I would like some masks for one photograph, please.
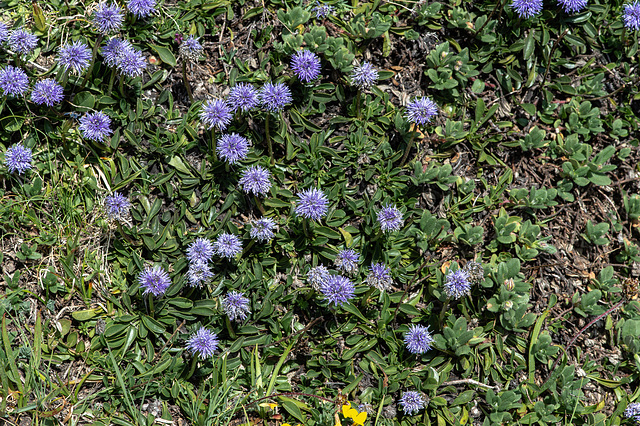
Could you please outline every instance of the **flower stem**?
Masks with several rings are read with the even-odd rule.
[[[444,304],[443,303],[442,309],[439,316],[439,321],[438,323],[442,329],[443,325],[443,322],[444,316],[448,306],[451,299],[451,297],[448,297]]]
[[[91,63],[83,80],[81,85],[81,89],[84,89],[85,86],[88,81],[89,78],[92,73],[95,63],[95,59],[97,55],[97,50],[101,43],[103,38],[103,34],[99,34],[96,39],[92,53],[92,56]]]
[[[190,379],[193,375],[194,374],[198,359],[198,355],[196,354],[194,354],[191,360],[190,366],[187,374],[185,378],[186,380]]]
[[[231,339],[236,339],[237,337],[234,331],[231,323],[228,316],[225,316],[225,324],[228,332]]]
[[[254,196],[254,199],[258,208],[262,214],[263,215],[265,215],[265,210],[261,202],[257,196]]]
[[[112,92],[114,81],[115,81],[116,71],[115,67],[113,68],[112,69],[108,87],[107,96],[109,96],[110,97]]]
[[[357,118],[360,119],[362,118],[361,111],[361,103],[362,91],[360,90],[358,90],[356,104],[356,110]]]
[[[217,161],[216,144],[216,137],[214,128],[211,129],[210,148],[213,161]]]
[[[183,82],[187,91],[190,102],[193,103],[194,101],[190,85],[188,81],[187,74],[186,60],[185,62],[184,60],[182,64]]]
[[[400,168],[403,167],[413,146],[415,137],[416,134],[418,129],[416,128],[411,132],[411,136],[408,144],[406,148],[403,156],[399,166]]]
[[[270,115],[271,114],[267,113],[265,121],[265,137],[267,142],[268,152],[270,159],[271,165],[275,165],[275,160],[273,155],[273,151],[272,144],[269,131],[269,121]]]

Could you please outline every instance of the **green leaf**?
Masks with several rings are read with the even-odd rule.
[[[148,45],[158,53],[161,60],[171,66],[175,67],[177,63],[176,59],[173,53],[166,47],[152,44]]]

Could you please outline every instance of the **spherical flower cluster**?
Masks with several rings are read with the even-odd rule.
[[[214,252],[213,244],[206,238],[198,238],[188,246],[187,251],[187,258],[191,263],[195,263],[199,262],[203,263],[207,263],[212,259]]]
[[[243,171],[242,177],[239,181],[239,185],[241,185],[244,192],[256,195],[263,195],[267,194],[271,187],[271,180],[270,182],[271,173],[265,168],[258,165],[254,165]]]
[[[242,243],[238,236],[231,234],[227,233],[223,233],[218,236],[217,240],[213,243],[214,252],[216,255],[230,259],[232,259],[242,252]]]
[[[469,281],[473,284],[477,284],[481,282],[484,278],[484,270],[481,264],[474,261],[470,261],[465,265],[464,270],[469,274]]]
[[[416,98],[407,105],[406,118],[409,122],[419,125],[423,125],[429,123],[434,116],[438,114],[438,108],[436,104],[427,97],[422,97],[420,98]]]
[[[9,28],[7,24],[3,22],[0,22],[0,43],[4,43],[8,39],[9,35]]]
[[[532,17],[538,14],[542,11],[543,5],[543,0],[513,0],[511,7],[515,10],[519,17],[527,19]]]
[[[49,78],[36,82],[31,95],[31,100],[38,105],[45,105],[50,107],[61,102],[64,97],[63,92],[63,88],[56,80]]]
[[[80,124],[79,128],[84,138],[100,142],[108,138],[113,132],[110,128],[111,118],[104,113],[100,111],[93,113],[88,113],[80,119]]]
[[[292,96],[289,88],[282,83],[278,83],[274,84],[269,82],[270,83],[265,83],[259,93],[259,100],[264,109],[271,112],[279,112],[288,104],[292,101]]]
[[[413,324],[405,334],[404,341],[409,351],[414,354],[422,354],[431,349],[434,339],[431,334],[428,327]]]
[[[127,3],[127,8],[137,17],[145,17],[150,15],[155,12],[156,0],[129,0]]]
[[[200,115],[201,121],[211,130],[214,126],[219,130],[225,130],[231,121],[232,117],[231,110],[227,102],[221,99],[213,99],[207,101],[203,106]]]
[[[355,286],[348,278],[338,275],[334,275],[327,278],[320,286],[320,291],[323,295],[325,300],[330,304],[334,304],[334,306],[342,305],[347,302],[355,296]]]
[[[18,29],[10,32],[7,41],[10,49],[16,53],[26,55],[32,52],[36,47],[38,43],[38,38],[34,35],[23,29]]]
[[[276,225],[274,220],[272,218],[264,217],[259,219],[253,223],[250,232],[250,236],[255,239],[259,242],[266,242],[272,239],[275,235],[274,230]]]
[[[113,38],[108,40],[105,45],[102,49],[102,54],[104,58],[106,65],[110,67],[114,67],[117,65],[119,57],[123,51],[129,49],[133,49],[133,47],[129,41],[118,38]]]
[[[460,269],[456,271],[449,271],[446,276],[446,281],[444,285],[444,290],[447,296],[455,300],[467,295],[470,294],[471,286],[470,278],[468,272],[463,269]]]
[[[401,405],[402,409],[405,414],[412,415],[425,408],[425,399],[423,395],[418,392],[414,391],[407,391],[409,392],[404,392],[400,399],[399,404]]]
[[[62,68],[66,71],[70,69],[78,74],[84,71],[89,67],[92,56],[92,53],[87,44],[80,41],[66,44],[59,49],[58,62]]]
[[[330,274],[327,268],[323,264],[315,267],[311,268],[307,274],[307,280],[316,291],[319,291],[326,281],[330,278]]]
[[[260,101],[259,98],[259,92],[252,85],[245,83],[240,83],[230,89],[227,101],[232,111],[234,112],[238,110],[245,112],[257,107]]]
[[[0,88],[3,92],[4,95],[19,96],[24,95],[28,89],[29,81],[27,76],[23,69],[8,65],[1,70],[0,71]]]
[[[334,261],[335,264],[338,269],[339,270],[347,274],[352,275],[358,272],[359,254],[355,250],[351,249],[344,249],[339,251]]]
[[[143,294],[151,293],[155,296],[159,296],[165,293],[167,289],[171,284],[171,280],[167,272],[159,266],[155,265],[153,268],[147,267],[139,274],[138,279],[141,286],[144,290]]]
[[[187,342],[187,349],[191,351],[194,355],[198,355],[203,358],[208,358],[212,357],[217,348],[219,343],[217,335],[213,332],[203,327],[201,327],[197,332],[190,336]]]
[[[126,219],[129,217],[131,204],[127,197],[115,191],[112,195],[105,197],[104,204],[104,208],[108,219],[111,220],[121,221]]]
[[[387,290],[393,284],[393,280],[391,276],[391,270],[386,266],[382,263],[375,263],[370,266],[370,271],[366,279],[366,283],[370,286],[377,288],[380,292]]]
[[[640,1],[634,0],[633,2],[629,3],[624,6],[623,18],[624,26],[632,30],[640,30]]]
[[[195,62],[199,58],[203,51],[203,47],[199,42],[197,38],[192,35],[185,40],[180,44],[179,51],[180,55],[187,60],[191,62]]]
[[[403,224],[403,217],[402,212],[393,205],[388,204],[379,211],[377,215],[377,219],[380,225],[383,232],[387,232],[396,231],[400,230]]]
[[[333,6],[329,5],[322,4],[317,1],[316,0],[316,4],[317,5],[312,8],[311,12],[316,14],[316,18],[318,19],[322,19],[326,18],[329,14],[333,12]]]
[[[307,50],[301,50],[294,54],[291,59],[291,67],[295,74],[299,79],[301,81],[307,83],[312,81],[319,77],[321,64],[320,59],[315,53]]]
[[[562,6],[566,13],[575,13],[579,12],[586,7],[588,0],[558,0],[558,5]]]
[[[623,414],[624,416],[625,417],[634,421],[637,423],[640,423],[640,403],[636,402],[628,404]]]
[[[378,78],[378,71],[368,62],[363,62],[360,66],[356,66],[353,70],[351,76],[352,85],[357,87],[362,90],[366,89],[374,85]]]
[[[146,60],[142,52],[134,48],[129,42],[125,43],[121,43],[120,46],[121,50],[117,55],[115,61],[115,65],[118,71],[123,75],[133,78],[141,75],[147,66]]]
[[[216,149],[218,155],[230,164],[234,164],[246,158],[249,150],[250,144],[249,140],[235,133],[222,135],[218,141]]]
[[[245,297],[243,293],[240,292],[230,291],[224,298],[222,302],[222,306],[225,313],[231,321],[240,320],[244,321],[251,312],[249,306],[249,299]]]
[[[20,144],[16,144],[8,148],[5,154],[5,165],[10,173],[18,172],[19,175],[32,168],[32,151],[31,149]]]
[[[118,31],[122,25],[123,21],[123,13],[121,8],[115,3],[109,5],[105,2],[101,2],[96,8],[94,12],[94,16],[92,21],[98,32],[105,34]]]
[[[189,268],[187,273],[188,279],[190,286],[195,287],[199,287],[206,283],[212,279],[214,275],[211,269],[207,263],[198,261],[190,263]]]
[[[320,189],[310,188],[297,194],[298,196],[298,201],[295,210],[296,214],[303,217],[318,220],[325,216],[328,210],[328,200],[325,194]]]

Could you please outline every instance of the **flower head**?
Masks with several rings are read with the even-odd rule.
[[[558,0],[558,5],[562,6],[566,13],[575,13],[579,12],[586,7],[588,0]]]
[[[333,6],[329,5],[322,4],[317,1],[316,2],[316,6],[314,6],[311,10],[311,12],[316,14],[316,19],[321,19],[326,18],[329,14],[333,12]]]
[[[352,85],[356,86],[362,90],[366,89],[374,85],[378,78],[378,71],[368,62],[363,62],[360,66],[356,66],[353,70],[351,75]]]
[[[366,279],[366,283],[370,286],[377,288],[381,292],[386,290],[393,284],[393,280],[391,276],[391,270],[386,266],[382,263],[375,263],[370,266],[370,271]]]
[[[5,154],[5,165],[10,173],[17,172],[21,174],[32,168],[32,151],[31,149],[20,144],[16,144],[8,148]]]
[[[358,412],[360,411],[359,407],[358,409],[352,408],[351,404],[348,400],[345,405],[342,406],[342,413],[345,418],[352,418],[353,424],[359,426],[363,426],[368,414],[366,411]]]
[[[469,294],[471,289],[471,283],[469,274],[465,269],[460,269],[456,271],[449,271],[446,276],[446,281],[444,285],[444,290],[447,296],[455,300]]]
[[[196,37],[191,35],[180,44],[179,51],[180,55],[190,62],[195,62],[203,52],[203,48]]]
[[[137,17],[145,17],[150,15],[155,12],[156,0],[129,0],[127,4],[127,8]]]
[[[208,264],[204,262],[197,261],[189,264],[189,268],[187,273],[190,286],[195,287],[199,287],[208,282],[214,275],[211,269]]]
[[[285,105],[289,104],[292,100],[290,89],[284,83],[278,83],[274,84],[269,82],[264,84],[259,93],[259,100],[264,109],[271,112],[278,112],[282,110]]]
[[[342,305],[347,302],[355,296],[355,286],[348,278],[338,275],[334,275],[327,278],[320,286],[320,291],[323,295],[325,300],[330,304],[334,304],[334,306]]]
[[[105,140],[113,133],[111,129],[110,130],[111,118],[104,113],[100,111],[93,113],[88,113],[80,119],[80,124],[79,128],[84,138],[99,142]]]
[[[188,246],[187,251],[187,257],[190,263],[196,263],[200,262],[205,264],[209,262],[213,256],[214,252],[214,247],[210,240],[203,238],[198,238]]]
[[[295,210],[296,214],[303,217],[318,220],[325,216],[328,210],[328,200],[325,194],[320,189],[310,188],[311,189],[304,190],[297,194],[298,196],[298,201]]]
[[[225,313],[232,321],[236,320],[240,320],[244,321],[251,312],[249,306],[249,298],[244,297],[243,293],[239,292],[231,291],[223,298],[222,305]]]
[[[311,268],[307,274],[307,280],[316,291],[320,291],[320,289],[325,282],[330,278],[330,274],[327,268],[323,265],[319,265]]]
[[[469,281],[473,284],[477,284],[481,282],[484,278],[484,269],[480,263],[473,261],[469,261],[463,269],[466,271],[469,276]]]
[[[105,47],[102,47],[102,54],[104,58],[105,62],[109,67],[113,67],[117,65],[118,59],[122,52],[127,49],[134,49],[129,41],[118,38],[113,38],[106,42]]]
[[[388,204],[379,211],[377,215],[377,219],[380,224],[382,231],[384,232],[399,231],[403,224],[403,217],[402,212],[393,205]]]
[[[538,14],[542,11],[543,4],[543,0],[513,0],[511,7],[515,10],[519,17],[527,19],[532,17]]]
[[[214,126],[219,130],[225,130],[232,119],[231,109],[226,101],[221,99],[213,99],[207,101],[203,106],[200,115],[201,121],[211,130]]]
[[[291,59],[291,67],[295,74],[299,79],[300,81],[308,83],[316,79],[320,74],[320,58],[313,52],[306,50],[301,50],[294,54]]]
[[[58,64],[67,71],[70,69],[79,74],[84,71],[89,67],[92,56],[92,53],[87,44],[80,41],[66,44],[60,48],[58,58]]]
[[[250,110],[258,106],[259,102],[259,94],[255,87],[246,83],[239,83],[231,89],[227,98],[227,101],[233,112],[240,110],[243,112]]]
[[[275,222],[272,218],[264,217],[253,222],[250,232],[250,236],[260,242],[266,242],[272,239],[275,235],[274,231],[275,227]]]
[[[429,123],[432,118],[438,113],[438,108],[436,104],[427,97],[422,97],[420,98],[416,98],[407,105],[406,118],[409,122],[419,125],[423,125]]]
[[[418,392],[414,391],[410,391],[406,392],[403,392],[399,402],[405,414],[412,415],[425,408],[425,399],[423,395]]]
[[[213,243],[214,252],[216,255],[231,259],[235,257],[242,252],[242,243],[238,236],[231,234],[227,233],[223,233],[218,236],[217,240]]]
[[[105,34],[118,31],[122,25],[123,21],[123,13],[121,8],[115,3],[109,5],[105,2],[101,2],[96,8],[92,22],[100,33]]]
[[[201,327],[197,332],[190,336],[187,342],[187,347],[194,355],[198,355],[203,358],[211,358],[218,347],[219,343],[217,334],[203,327]]]
[[[426,352],[431,349],[431,345],[434,343],[434,339],[431,334],[428,327],[412,324],[409,328],[405,335],[404,341],[409,351],[414,354],[421,354]]]
[[[339,270],[347,274],[352,275],[358,272],[359,254],[355,250],[351,249],[344,249],[339,251],[334,261],[335,264],[338,269]]]
[[[105,197],[104,204],[105,211],[108,219],[113,220],[121,221],[129,217],[131,204],[128,198],[117,192],[115,192],[111,195]]]
[[[31,100],[35,103],[39,105],[43,104],[50,107],[61,102],[64,97],[63,92],[63,87],[55,80],[51,78],[48,78],[35,83],[31,96]]]
[[[171,280],[167,272],[156,264],[153,268],[147,267],[138,276],[138,280],[141,286],[144,290],[143,294],[151,293],[155,296],[159,296],[165,293],[167,289],[171,284]]]
[[[640,30],[640,1],[634,0],[633,2],[629,3],[624,6],[623,18],[624,26],[627,28],[634,30]]]
[[[265,195],[270,190],[271,184],[270,178],[272,174],[266,169],[258,165],[254,165],[244,170],[241,178],[239,182],[244,192],[256,195]]]
[[[27,75],[22,69],[9,65],[0,70],[0,88],[3,92],[4,95],[19,96],[23,95],[28,90],[29,82]]]
[[[26,55],[30,53],[36,48],[38,41],[38,37],[23,29],[18,29],[10,32],[7,41],[10,49],[19,54]]]
[[[120,45],[120,50],[115,59],[115,65],[118,71],[123,75],[133,78],[141,75],[147,66],[146,60],[143,53],[135,48],[129,43],[124,43]]]
[[[9,35],[9,28],[7,24],[3,22],[0,21],[0,43],[2,43],[6,41],[8,39]]]
[[[640,423],[640,403],[636,402],[628,404],[623,414],[624,416],[625,417],[634,421],[637,423]]]
[[[246,158],[249,150],[250,144],[249,140],[235,133],[222,135],[218,141],[216,149],[219,156],[230,164],[234,164]]]

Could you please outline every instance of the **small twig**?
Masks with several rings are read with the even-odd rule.
[[[49,69],[44,67],[32,61],[27,61],[28,64],[44,72],[48,72],[51,70]],[[16,55],[16,53],[8,49],[5,49],[8,54],[9,52],[9,55]]]
[[[546,81],[547,76],[550,68],[552,56],[559,44],[563,37],[568,33],[569,29],[566,29],[557,39],[552,48],[549,55],[549,58],[541,84],[541,89],[542,87]]]
[[[454,385],[463,384],[469,384],[478,386],[493,390],[498,393],[501,389],[499,385],[497,385],[493,386],[482,383],[473,379],[462,379],[460,380],[456,380],[445,382],[442,383],[442,386]]]
[[[180,329],[185,325],[186,321],[187,320],[183,320],[182,322],[176,329],[160,350],[156,354],[152,363],[155,363],[160,355],[164,353],[164,350],[167,346],[172,340]]]

